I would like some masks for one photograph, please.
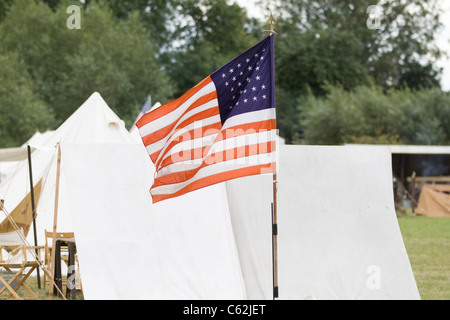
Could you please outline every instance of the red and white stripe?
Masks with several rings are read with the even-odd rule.
[[[245,113],[228,118],[222,127],[216,89],[213,80],[208,76],[204,80],[180,97],[144,115],[136,124],[149,155],[156,168],[154,183],[150,191],[154,202],[178,196],[203,187],[239,177],[271,172],[275,161],[276,121],[274,108]]]

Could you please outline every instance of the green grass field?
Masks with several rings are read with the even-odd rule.
[[[401,231],[419,291],[422,300],[450,300],[450,218],[430,218],[419,216],[406,216],[399,214],[398,219]]]

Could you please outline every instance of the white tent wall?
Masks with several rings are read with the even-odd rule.
[[[285,213],[279,217],[280,229],[279,243],[280,247],[280,287],[283,286],[284,293],[280,293],[280,297],[300,299],[310,296],[319,299],[420,299],[417,287],[401,234],[395,211],[392,180],[391,157],[389,149],[385,147],[292,147],[286,146],[280,155],[279,211]],[[299,183],[302,187],[298,190],[294,189]]]
[[[232,231],[225,188],[224,184],[220,183],[179,197],[158,203],[153,206],[153,220],[157,246],[163,266],[165,284],[170,293],[169,297],[173,299],[245,299],[245,293],[240,266]]]
[[[273,295],[272,262],[272,216],[271,205],[273,197],[272,186],[273,176],[265,174],[264,175],[244,177],[226,182],[226,187],[234,236],[236,243],[244,279],[245,279],[246,295],[249,299],[261,300],[266,299],[272,299]]]
[[[0,183],[2,182],[8,177],[12,174],[13,174],[17,167],[19,163],[19,161],[4,161],[0,162]]]
[[[383,147],[337,147],[292,146],[280,146],[278,181],[278,259],[279,299],[420,299],[418,291],[394,211],[390,149]],[[268,254],[271,244],[267,240],[261,241],[260,236],[267,233],[271,234],[270,221],[267,217],[272,199],[272,176],[255,176],[227,182],[228,195],[233,219],[234,230],[249,299],[272,299],[272,271]],[[247,275],[258,274],[249,279]]]
[[[64,165],[61,170],[67,178],[65,182],[70,195],[67,203],[73,213],[73,230],[76,234],[77,248],[84,294],[85,299],[142,299],[155,297],[158,293],[165,296],[161,288],[162,275],[158,259],[152,259],[156,254],[155,240],[151,231],[150,203],[145,190],[150,180],[140,171],[149,166],[138,156],[135,160],[132,155],[136,155],[136,145],[114,144],[110,145],[86,144],[62,144],[61,148]],[[134,165],[124,164],[123,159],[131,160]],[[138,179],[129,179],[136,175]]]
[[[142,144],[119,144],[115,145],[99,144],[61,144],[62,155],[65,160],[63,170],[66,176],[70,205],[76,233],[81,273],[86,299],[244,299],[245,295],[239,263],[230,223],[225,187],[221,184],[199,190],[174,199],[152,204],[149,189],[152,183],[154,169]],[[77,174],[81,167],[85,175]]]

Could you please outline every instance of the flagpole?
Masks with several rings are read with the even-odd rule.
[[[279,297],[278,286],[278,262],[277,255],[278,257],[277,244],[278,229],[277,224],[277,177],[276,162],[273,166],[273,201],[271,205],[272,219],[272,260],[273,282],[273,300]],[[269,30],[263,30],[269,33],[270,37],[277,33],[274,30],[274,25],[276,24],[276,20],[273,16],[271,12],[266,24],[269,25]],[[275,150],[277,144],[275,139],[275,141],[273,144],[275,148],[273,149]]]
[[[277,248],[277,237],[278,233],[277,222],[277,183],[276,164],[274,165],[273,182],[273,192],[272,215],[272,257],[273,279],[273,300],[278,297],[278,271]]]

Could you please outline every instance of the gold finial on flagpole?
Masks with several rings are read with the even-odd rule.
[[[277,21],[273,16],[271,11],[270,14],[270,15],[267,21],[266,20],[266,25],[269,25],[269,30],[264,30],[264,31],[269,33],[269,35],[276,34],[276,32],[274,30],[274,26],[277,22]]]

